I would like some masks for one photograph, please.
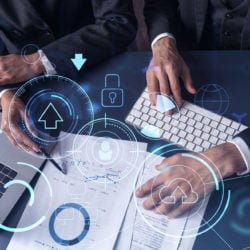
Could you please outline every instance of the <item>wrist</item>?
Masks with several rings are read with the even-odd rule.
[[[157,47],[161,47],[163,46],[168,48],[169,47],[174,47],[172,46],[176,47],[176,40],[172,37],[167,36],[162,38],[161,38],[156,42],[153,44],[152,48],[153,50],[157,48]]]
[[[36,59],[40,57],[40,56],[38,52],[32,54],[27,56],[28,60],[28,61],[35,62],[29,65],[31,65],[31,69],[33,73],[34,76],[38,75],[44,72],[45,72],[45,68],[42,62],[41,61],[41,60]]]
[[[212,160],[216,167],[215,172],[220,172],[220,177],[225,178],[235,174],[239,172],[243,172],[246,168],[245,162],[236,146],[234,144],[227,142],[212,149],[207,151],[205,154],[208,158]]]

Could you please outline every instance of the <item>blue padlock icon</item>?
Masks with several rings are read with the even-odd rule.
[[[119,108],[123,106],[124,104],[124,92],[122,88],[121,87],[120,80],[120,76],[117,74],[109,74],[105,76],[105,88],[102,90],[101,95],[101,102],[103,107],[108,108]],[[112,88],[111,87],[111,86],[116,86]]]

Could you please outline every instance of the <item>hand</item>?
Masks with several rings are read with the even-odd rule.
[[[136,194],[138,198],[148,197],[143,203],[144,208],[148,210],[154,210],[155,213],[164,214],[169,218],[177,217],[185,213],[195,205],[202,199],[214,190],[215,184],[212,174],[202,163],[194,159],[179,154],[172,157],[164,159],[160,165],[156,166],[157,170],[161,171],[162,173],[148,181],[137,190]],[[204,160],[209,159],[215,164],[208,164],[211,166],[219,181],[223,178],[227,177],[237,172],[242,172],[246,167],[241,155],[236,146],[230,143],[226,143],[204,152],[204,156],[199,155]],[[179,190],[174,193],[175,201],[171,203],[171,193],[178,187],[182,189],[187,197],[185,197],[185,202],[183,202],[183,193]],[[191,153],[194,155],[198,155],[198,154]],[[168,166],[174,166],[172,167],[167,167]]]
[[[148,88],[150,95],[150,100],[152,105],[156,106],[156,98],[157,92],[168,96],[172,94],[175,100],[177,105],[180,107],[183,103],[182,99],[181,90],[179,79],[180,78],[183,80],[185,87],[189,93],[194,94],[197,92],[193,85],[191,76],[188,68],[183,59],[180,55],[176,46],[175,39],[167,37],[159,40],[153,47],[153,58],[149,66],[147,73],[147,82]]]
[[[0,86],[3,86],[9,84],[13,84],[25,81],[30,79],[44,72],[44,68],[43,65],[40,60],[32,64],[26,63],[22,57],[23,56],[18,55],[10,54],[12,55],[2,56],[0,58]],[[39,57],[38,53],[35,53],[30,55],[26,56],[27,60],[30,61],[35,61]]]
[[[2,130],[6,135],[10,142],[14,145],[26,150],[26,151],[36,153],[40,152],[40,150],[38,146],[20,129],[18,124],[20,120],[26,121],[27,123],[28,119],[25,115],[25,109],[24,105],[20,99],[16,97],[14,97],[14,95],[13,91],[9,90],[3,94],[2,99],[1,97],[2,117],[1,128]]]

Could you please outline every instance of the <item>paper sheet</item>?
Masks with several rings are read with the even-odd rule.
[[[178,219],[170,220],[166,219],[166,217],[158,215],[155,215],[151,212],[144,211],[143,213],[148,222],[149,222],[161,231],[179,236],[175,238],[166,236],[154,230],[142,219],[141,215],[137,212],[135,203],[133,198],[129,206],[123,226],[124,227],[122,231],[119,236],[117,243],[117,250],[153,250],[151,249],[160,250],[175,250],[179,249],[184,250],[191,250],[195,241],[195,237],[192,237],[183,239],[182,237],[186,230],[190,228],[197,228],[197,233],[202,218],[206,208],[207,202],[204,202],[204,205],[199,211],[200,216],[196,216],[188,217],[188,214]],[[154,165],[161,162],[162,158],[156,155],[154,160],[146,161],[145,167],[144,176],[142,177],[144,181],[151,178],[156,175],[159,174],[152,165]],[[149,154],[150,153],[145,153],[145,159]]]
[[[75,166],[76,162],[70,158],[66,158],[60,163],[67,167],[68,173],[65,177],[55,167],[48,163],[44,171],[53,189],[53,199],[52,206],[47,215],[45,222],[33,230],[23,233],[15,233],[7,250],[25,249],[26,250],[38,250],[51,249],[56,250],[69,248],[69,246],[64,246],[58,243],[53,239],[49,229],[49,222],[52,217],[52,213],[61,206],[71,203],[80,205],[88,213],[90,220],[86,235],[79,243],[70,246],[70,249],[97,249],[108,250],[113,249],[118,233],[120,229],[131,197],[134,178],[135,173],[133,172],[124,179],[115,183],[102,184],[91,181],[83,176]],[[80,235],[87,222],[81,212],[73,208],[67,208],[56,215],[54,230],[59,237],[65,240],[71,240]],[[48,200],[44,193],[44,182],[38,181],[35,190],[35,196],[38,201],[31,207],[27,207],[21,219],[18,227],[26,225],[44,211],[44,207],[48,205]],[[82,151],[81,155],[81,159],[78,159],[77,164],[86,168],[91,167],[98,168],[98,164],[94,164],[86,161],[88,152],[89,143],[95,143],[96,138],[94,136]],[[72,138],[68,138],[68,143],[60,144],[56,147],[55,154],[60,154],[60,150],[64,150],[72,144]],[[117,141],[117,143],[122,143],[124,152],[129,152],[132,142],[122,141]],[[145,152],[147,144],[139,143],[139,150]],[[144,158],[144,153],[139,155],[138,162],[143,162]],[[122,164],[117,168],[122,171],[124,167]]]

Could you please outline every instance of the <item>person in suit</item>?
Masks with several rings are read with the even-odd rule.
[[[65,0],[9,0],[0,2],[0,86],[3,90],[0,95],[3,115],[2,120],[2,129],[13,144],[34,152],[38,152],[39,148],[18,129],[16,119],[24,117],[23,106],[19,99],[16,104],[17,108],[12,117],[8,120],[10,102],[15,92],[7,88],[14,88],[16,83],[23,82],[41,74],[58,74],[73,78],[75,78],[79,73],[71,61],[74,57],[76,53],[82,53],[87,60],[85,68],[92,66],[111,56],[124,50],[133,40],[136,34],[137,25],[135,16],[133,12],[132,0],[122,1],[124,0],[75,0],[71,1]],[[28,44],[34,44],[41,49],[25,56],[25,61],[21,55],[20,55],[23,47]],[[9,120],[12,120],[15,134],[10,133],[10,127]],[[36,63],[26,63],[31,61]]]
[[[173,96],[178,106],[182,105],[182,100],[180,80],[184,83],[184,86],[189,93],[195,94],[196,92],[189,69],[179,52],[179,49],[184,50],[245,50],[250,48],[250,8],[248,0],[173,0],[167,1],[163,0],[145,0],[145,19],[147,24],[152,47],[153,57],[148,68],[147,75],[147,84],[150,93],[160,93]],[[166,214],[170,218],[179,216],[192,207],[190,203],[192,191],[187,183],[177,181],[173,187],[173,189],[180,185],[183,191],[187,194],[187,202],[175,207],[173,204],[161,201],[160,196],[164,200],[171,192],[170,188],[166,188],[163,194],[159,194],[160,190],[156,187],[163,185],[167,185],[174,178],[185,178],[199,195],[200,199],[210,193],[214,188],[213,178],[207,169],[198,161],[188,159],[182,155],[177,155],[164,160],[157,168],[160,172],[156,183],[154,178],[147,182],[138,189],[137,194],[138,197],[144,197],[151,193],[144,203],[145,209],[152,209],[157,213],[161,213]],[[234,174],[242,175],[250,172],[250,129],[247,129],[238,135],[231,141],[210,149],[203,153],[205,159],[210,159],[217,167],[213,169],[219,179],[227,177]],[[164,171],[168,165],[189,166],[202,177],[204,183],[210,183],[207,187],[207,192],[203,191],[203,184],[197,177],[193,175],[185,167],[175,168],[168,171]],[[151,105],[156,105],[156,94],[150,94]],[[177,200],[182,199],[183,193],[179,191],[176,195]]]

